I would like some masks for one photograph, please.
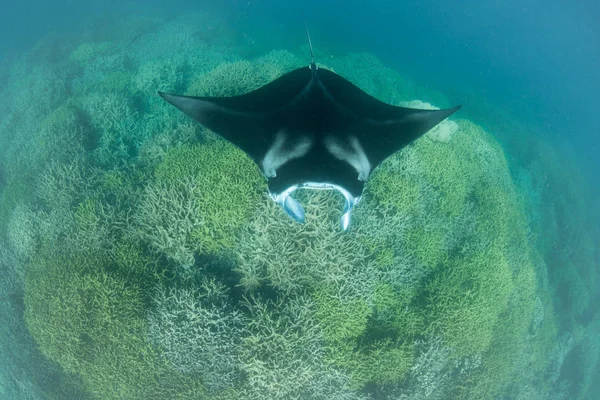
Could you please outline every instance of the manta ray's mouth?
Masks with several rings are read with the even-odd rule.
[[[360,201],[361,197],[355,197],[342,187],[331,183],[315,182],[305,182],[305,183],[293,185],[280,193],[269,192],[270,197],[281,206],[288,216],[300,223],[305,223],[305,212],[300,203],[290,195],[299,188],[318,190],[337,190],[343,195],[346,200],[341,219],[341,226],[344,231],[348,229],[350,225],[350,218],[353,207]]]

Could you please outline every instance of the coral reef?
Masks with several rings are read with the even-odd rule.
[[[175,369],[184,373],[200,376],[205,387],[214,392],[234,387],[241,381],[241,372],[237,361],[244,323],[243,313],[231,309],[228,303],[229,294],[227,288],[219,282],[204,278],[200,284],[188,288],[158,287],[153,300],[155,309],[149,317],[149,339],[163,348],[165,357],[170,361]]]
[[[258,202],[260,190],[264,186],[257,168],[245,154],[226,142],[220,140],[207,145],[179,146],[167,152],[162,161],[156,168],[154,181],[146,187],[138,207],[133,217],[135,224],[133,228],[139,236],[158,252],[178,261],[182,266],[191,266],[194,252],[211,253],[234,246],[236,232],[243,224],[254,204]]]

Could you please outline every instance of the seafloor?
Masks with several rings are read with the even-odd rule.
[[[593,209],[573,157],[563,148],[559,151],[532,128],[507,118],[462,114],[385,161],[371,176],[348,233],[338,228],[342,197],[330,192],[303,192],[307,224],[295,224],[266,194],[265,183],[258,169],[243,153],[196,124],[158,97],[157,90],[198,95],[226,96],[250,91],[308,62],[307,45],[291,49],[263,49],[213,16],[201,14],[175,19],[138,18],[86,30],[77,37],[47,36],[28,52],[4,61],[0,74],[0,398],[9,399],[586,399],[598,388],[600,264],[597,209]],[[331,69],[381,100],[393,104],[450,106],[444,95],[417,85],[368,54],[339,54],[316,47],[319,66]]]

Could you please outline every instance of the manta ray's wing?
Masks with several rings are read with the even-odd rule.
[[[293,104],[294,100],[306,87],[310,81],[311,75],[309,68],[301,68],[288,73],[266,85],[246,94],[230,97],[197,97],[176,95],[158,92],[164,99],[206,127],[234,144],[246,153],[258,164],[275,140],[275,136],[285,122],[280,120],[278,111],[286,105]]]
[[[462,106],[441,110],[424,110],[407,108],[389,105],[374,98],[344,78],[330,71],[323,69],[319,69],[319,78],[324,88],[330,96],[330,100],[341,114],[346,114],[345,121],[352,121],[344,127],[345,135],[356,137],[361,145],[372,169],[379,165],[383,160],[421,136],[459,109]]]

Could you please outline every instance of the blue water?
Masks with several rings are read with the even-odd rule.
[[[600,4],[590,0],[576,2],[527,0],[442,2],[430,0],[275,1],[269,0],[44,2],[29,0],[0,6],[0,276],[0,379],[0,399],[419,399],[600,399],[600,158],[600,112]],[[155,93],[160,90],[197,95],[251,90],[294,68],[309,65],[308,50],[301,12],[305,14],[317,60],[379,99],[401,106],[418,99],[441,107],[464,106],[445,126],[453,132],[443,140],[428,135],[395,155],[373,173],[347,233],[339,232],[340,198],[324,193],[299,194],[307,214],[305,226],[293,223],[265,195],[264,181],[250,160],[164,103]]]

